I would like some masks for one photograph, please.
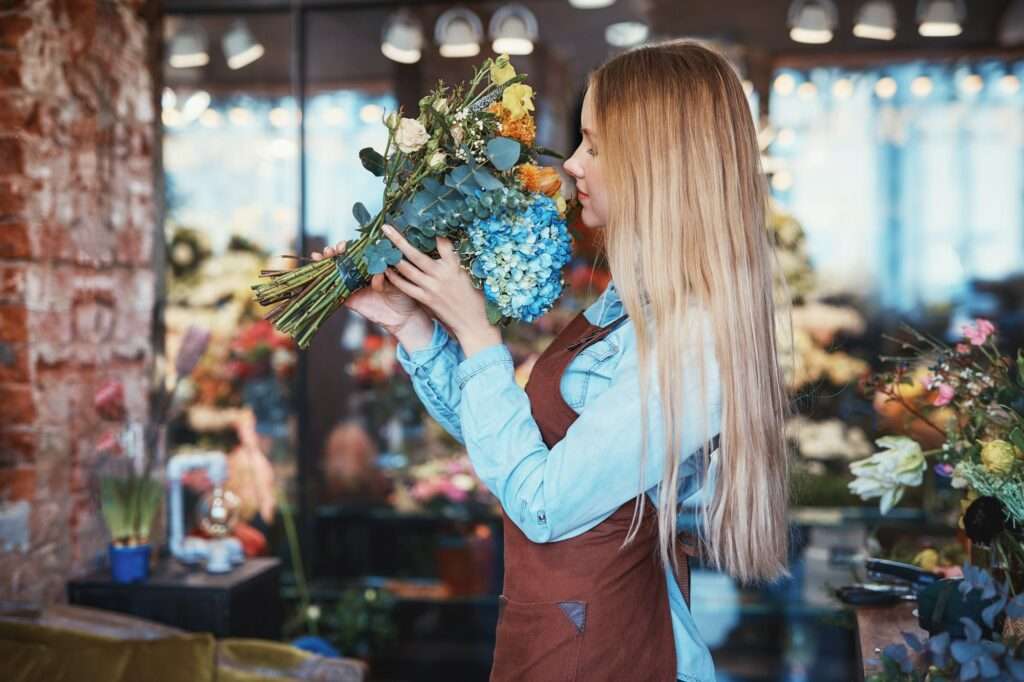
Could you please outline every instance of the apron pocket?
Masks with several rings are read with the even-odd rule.
[[[499,610],[494,660],[490,680],[496,682],[576,682],[579,659],[586,626],[587,606],[584,601],[538,602],[513,602],[501,594],[499,598]]]

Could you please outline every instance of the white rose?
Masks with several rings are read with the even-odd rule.
[[[395,135],[395,141],[401,151],[407,154],[418,151],[429,140],[429,136],[424,126],[418,120],[407,118],[402,118]]]
[[[461,145],[462,141],[464,137],[464,132],[461,126],[453,126],[451,129],[451,134],[454,141],[457,145]]]
[[[865,459],[851,463],[850,469],[856,478],[848,486],[850,491],[864,499],[880,497],[880,511],[885,515],[901,499],[905,486],[917,486],[921,484],[926,462],[920,445],[911,439],[903,436],[887,436],[875,440],[876,444],[885,449]]]
[[[436,151],[430,158],[427,165],[433,170],[437,170],[444,166],[446,159],[445,153],[441,151]]]

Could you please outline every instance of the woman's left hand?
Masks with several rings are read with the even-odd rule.
[[[501,335],[498,329],[488,322],[483,291],[474,286],[470,275],[461,265],[459,256],[448,238],[437,237],[437,247],[440,258],[434,259],[415,248],[394,228],[385,224],[384,233],[405,256],[396,266],[387,268],[384,274],[395,287],[432,311],[436,317],[448,327],[457,338],[467,358],[483,348],[502,342]]]

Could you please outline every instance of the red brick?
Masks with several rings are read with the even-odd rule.
[[[21,384],[0,384],[0,424],[30,424],[34,422],[36,417],[36,409],[30,385]]]
[[[20,215],[24,213],[27,203],[27,192],[22,183],[15,182],[10,179],[6,179],[0,178],[0,217],[11,215]]]
[[[34,460],[37,446],[37,437],[34,431],[25,430],[25,427],[18,428],[7,426],[0,426],[0,464],[5,463],[28,462]]]
[[[27,340],[27,324],[26,326],[27,314],[24,304],[0,304],[0,341],[11,342],[23,342]]]
[[[0,88],[18,88],[22,86],[21,65],[21,60],[17,53],[12,54],[0,52]]]
[[[31,245],[28,225],[23,222],[0,222],[0,258],[7,259],[28,259],[31,255]]]
[[[22,265],[6,265],[0,264],[0,303],[18,303],[23,301],[25,282],[25,267]]]
[[[0,382],[7,382],[28,383],[30,379],[27,346],[23,344],[15,344],[0,342]]]
[[[0,175],[22,175],[25,171],[25,159],[24,146],[21,140],[15,137],[0,137]]]
[[[0,21],[0,49],[5,49],[16,50],[22,38],[31,30],[33,23],[31,19],[25,16],[9,16]]]
[[[0,132],[28,132],[34,134],[38,132],[32,125],[32,121],[36,114],[37,106],[25,95],[6,94],[0,98]]]
[[[35,469],[31,467],[20,467],[12,469],[0,469],[0,499],[12,502],[23,500],[33,500],[35,496],[36,484]]]

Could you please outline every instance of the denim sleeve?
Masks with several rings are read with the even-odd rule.
[[[641,482],[640,459],[642,445],[640,388],[634,332],[631,323],[626,329],[614,378],[607,389],[585,404],[563,440],[548,448],[532,415],[528,396],[515,382],[511,357],[505,345],[490,346],[460,363],[456,372],[463,396],[458,407],[465,444],[477,474],[499,500],[507,514],[533,542],[552,542],[570,538],[594,527],[623,504],[658,485],[664,471],[664,452],[662,419],[656,394],[651,394],[647,421],[648,448]],[[684,362],[682,444],[680,458],[696,450],[719,430],[721,406],[718,368],[710,335],[705,327],[705,365],[707,392],[702,397],[695,351]],[[706,413],[707,431],[703,430],[702,410]]]
[[[456,369],[465,356],[458,342],[450,336],[441,324],[435,318],[432,338],[429,345],[410,353],[399,343],[397,347],[396,359],[411,378],[413,389],[430,415],[461,444],[463,440],[458,412],[461,390],[456,380]]]

